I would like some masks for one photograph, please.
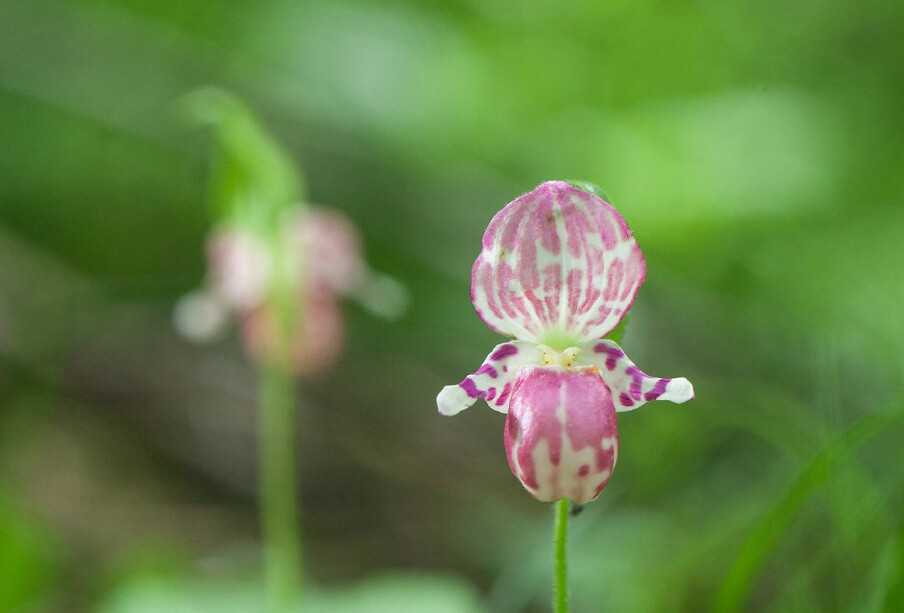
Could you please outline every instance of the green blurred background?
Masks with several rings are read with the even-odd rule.
[[[0,611],[256,611],[259,560],[256,506],[255,376],[234,335],[204,347],[181,340],[170,325],[173,304],[203,279],[210,134],[186,126],[179,98],[201,85],[223,85],[244,99],[305,170],[311,200],[344,210],[360,227],[371,266],[405,281],[413,299],[406,317],[389,323],[348,304],[348,348],[332,372],[301,384],[300,481],[308,571],[322,611],[548,611],[551,579],[551,507],[533,501],[510,473],[504,458],[501,416],[480,406],[452,420],[436,416],[434,394],[476,367],[498,338],[476,318],[468,298],[469,274],[485,224],[502,205],[546,179],[583,179],[602,185],[634,230],[650,268],[622,345],[648,373],[692,379],[698,400],[682,406],[659,403],[622,416],[620,464],[606,493],[572,522],[571,570],[574,611],[904,611],[904,427],[904,10],[898,0],[685,2],[657,0],[559,3],[474,0],[347,2],[132,0],[1,0],[0,25]]]

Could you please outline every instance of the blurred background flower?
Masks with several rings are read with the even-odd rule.
[[[204,238],[213,220],[204,207],[209,139],[184,127],[178,102],[185,93],[213,82],[245,98],[306,170],[308,198],[337,207],[357,224],[368,264],[405,282],[412,297],[410,312],[397,321],[380,321],[352,303],[347,310],[348,345],[332,370],[303,389],[300,406],[301,485],[310,571],[328,606],[351,612],[359,601],[448,603],[450,610],[545,611],[549,596],[548,509],[524,495],[502,460],[499,414],[476,410],[449,421],[435,416],[434,395],[451,373],[467,371],[499,339],[479,323],[466,296],[485,221],[505,202],[549,178],[581,177],[601,185],[630,223],[650,268],[622,346],[647,372],[679,372],[694,382],[699,399],[691,405],[638,413],[619,430],[625,455],[604,495],[571,523],[574,611],[671,611],[745,607],[749,610],[900,610],[904,595],[901,430],[891,418],[904,404],[904,334],[901,238],[904,227],[904,63],[904,10],[893,0],[852,3],[543,3],[432,1],[210,3],[134,0],[36,0],[0,6],[0,610],[175,610],[174,601],[242,606],[258,563],[255,497],[254,375],[232,334],[204,346],[187,342],[171,329],[171,307],[205,276]]]
[[[393,278],[370,270],[362,259],[360,239],[355,227],[339,212],[327,209],[296,206],[285,210],[279,224],[280,234],[285,234],[284,258],[296,262],[298,303],[301,320],[294,333],[291,346],[293,369],[300,374],[316,374],[334,364],[345,344],[344,322],[338,303],[343,296],[354,297],[364,306],[386,318],[399,318],[407,307],[408,295],[404,286]],[[190,340],[206,341],[219,334],[231,315],[238,320],[246,349],[255,360],[275,352],[279,336],[274,315],[265,302],[274,276],[273,255],[265,237],[256,235],[251,229],[226,227],[212,229],[207,244],[208,287],[188,293],[175,305],[174,320],[177,330]]]

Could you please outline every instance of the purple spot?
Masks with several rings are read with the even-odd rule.
[[[579,476],[583,477],[588,475],[590,470],[590,466],[588,464],[584,464],[579,468],[578,472]]]
[[[605,343],[599,343],[594,348],[595,353],[606,353],[608,357],[605,364],[607,369],[611,371],[615,369],[618,360],[624,357],[625,355],[621,350],[615,347],[612,347]]]
[[[632,381],[629,388],[629,391],[632,397],[636,400],[640,400],[642,396],[641,389],[641,385],[644,375],[636,366],[632,366],[624,370],[626,374],[632,377]]]
[[[498,374],[495,368],[491,364],[487,363],[481,366],[473,375],[489,374],[491,378],[496,378]]]
[[[655,385],[650,391],[645,394],[644,398],[648,401],[656,400],[660,396],[665,392],[667,386],[671,379],[659,379]]]
[[[603,300],[608,302],[616,299],[622,286],[625,271],[624,262],[620,259],[616,258],[611,263],[608,269],[607,274],[606,283],[604,287]]]
[[[495,387],[491,387],[487,392],[485,399],[485,400],[489,401],[493,399],[495,396],[497,391]]]
[[[503,372],[508,372],[508,367],[507,365],[503,365],[502,368]]]
[[[496,401],[496,405],[499,406],[503,405],[507,399],[510,393],[511,389],[511,383],[506,383],[502,390],[502,391],[499,397]]]
[[[483,394],[477,388],[474,382],[470,378],[466,378],[458,385],[472,398],[480,398]]]
[[[518,347],[512,344],[503,344],[490,356],[490,360],[495,361],[503,359],[518,353]]]
[[[634,401],[625,393],[621,393],[619,397],[619,401],[623,406],[628,407],[633,405]]]

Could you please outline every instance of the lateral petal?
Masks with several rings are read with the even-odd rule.
[[[649,401],[658,400],[666,400],[676,403],[681,403],[694,398],[693,385],[685,378],[658,378],[642,373],[614,341],[604,339],[584,346],[580,355],[581,363],[598,366],[603,380],[609,388],[617,411],[622,412],[636,409]]]
[[[536,346],[530,343],[518,341],[511,341],[496,346],[477,371],[466,377],[458,385],[446,385],[437,396],[437,405],[440,413],[449,416],[455,415],[468,408],[479,398],[483,398],[492,409],[503,413],[507,413],[511,391],[520,370],[524,365],[537,363],[542,357]]]

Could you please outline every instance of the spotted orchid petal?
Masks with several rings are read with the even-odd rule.
[[[659,378],[648,375],[639,370],[614,340],[601,340],[582,347],[580,358],[582,363],[597,366],[602,377],[612,396],[617,411],[622,412],[636,409],[649,401],[658,400],[666,400],[676,403],[682,403],[694,398],[694,390],[692,384],[685,378]]]
[[[479,369],[456,385],[446,385],[437,396],[438,413],[449,416],[457,414],[473,405],[478,398],[483,398],[492,409],[503,413],[507,413],[512,388],[522,367],[542,359],[541,351],[534,344],[520,341],[513,341],[497,345],[485,360]]]
[[[608,484],[617,459],[618,449],[618,435],[615,409],[608,389],[595,367],[571,368],[535,366],[522,369],[513,390],[504,435],[508,461],[512,471],[528,492],[540,501],[549,502],[568,497],[578,504],[594,500]]]
[[[485,323],[497,332],[540,343],[562,344],[549,339],[563,339],[567,346],[602,337],[615,328],[631,305],[646,274],[644,258],[625,221],[615,209],[600,198],[561,181],[549,181],[513,201],[495,215],[483,236],[482,250],[473,267],[471,297],[478,314]]]

